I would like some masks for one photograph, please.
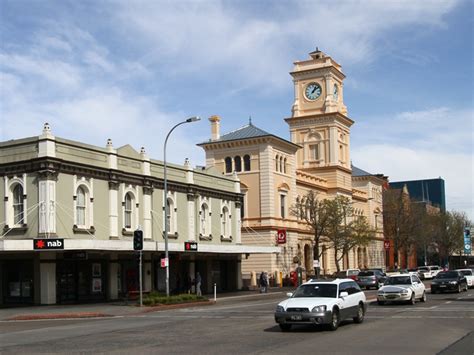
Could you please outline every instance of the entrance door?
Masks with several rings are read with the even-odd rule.
[[[4,299],[5,303],[14,304],[18,304],[33,303],[33,264],[31,261],[24,260],[20,261],[7,261],[3,266],[4,270],[3,281]]]
[[[58,303],[71,303],[76,302],[77,297],[76,280],[76,272],[75,263],[71,262],[65,262],[60,264],[62,266],[58,268],[57,273],[57,281],[58,279],[57,288],[57,299]]]

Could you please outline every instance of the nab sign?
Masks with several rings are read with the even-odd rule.
[[[185,241],[184,246],[185,251],[198,251],[198,243],[196,242],[186,242]]]
[[[33,244],[34,250],[49,250],[60,249],[64,249],[64,239],[35,239],[34,241],[33,239]]]

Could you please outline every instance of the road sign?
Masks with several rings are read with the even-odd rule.
[[[313,260],[313,268],[319,268],[320,266],[320,261],[318,260]]]
[[[164,268],[168,266],[168,259],[166,258],[162,258],[161,261],[161,267]]]
[[[286,242],[286,230],[278,230],[277,233],[277,244],[285,244]]]
[[[390,242],[389,240],[385,240],[384,243],[384,247],[386,250],[390,249]]]
[[[469,228],[465,228],[464,233],[464,254],[471,254],[472,249],[471,238],[470,230]]]

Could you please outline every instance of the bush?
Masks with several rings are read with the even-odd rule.
[[[143,304],[148,306],[176,304],[194,302],[207,300],[207,298],[193,294],[187,294],[172,295],[168,297],[164,294],[156,292],[152,292],[148,295],[143,298]]]

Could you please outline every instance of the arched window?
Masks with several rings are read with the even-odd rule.
[[[279,163],[279,172],[282,172],[283,170],[283,158],[284,157],[280,156]]]
[[[310,152],[310,159],[313,160],[318,160],[320,159],[319,144],[311,144],[309,148]]]
[[[167,200],[167,216],[166,220],[167,226],[167,231],[170,233],[172,233],[172,216],[173,202],[169,197]]]
[[[234,160],[235,170],[237,172],[241,172],[242,170],[242,166],[241,157],[239,156],[235,156]]]
[[[251,169],[250,157],[249,155],[245,155],[244,158],[244,171],[250,171]]]
[[[279,155],[276,155],[275,160],[275,170],[278,171],[279,169]]]
[[[208,225],[209,223],[209,209],[207,205],[205,203],[201,205],[200,216],[200,225],[201,235],[203,236],[207,236],[209,233]]]
[[[86,203],[87,205],[86,198],[86,193],[85,189],[81,186],[77,188],[76,197],[76,225],[79,226],[85,226],[86,224]]]
[[[225,172],[228,173],[232,173],[232,159],[230,157],[226,157],[225,160]]]
[[[133,197],[131,193],[127,193],[125,196],[124,211],[124,227],[127,228],[131,228],[132,226],[133,203]]]
[[[287,158],[284,158],[283,163],[283,173],[285,173],[286,175],[287,169]]]
[[[24,214],[23,193],[23,189],[22,185],[18,183],[13,189],[13,203],[14,221],[14,225],[19,225],[24,224]]]

